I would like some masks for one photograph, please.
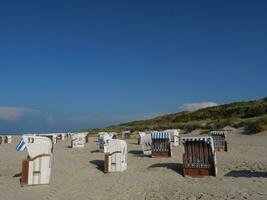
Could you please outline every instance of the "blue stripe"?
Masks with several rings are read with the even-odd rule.
[[[152,132],[151,135],[152,139],[165,139],[170,138],[170,133],[168,132],[162,131],[164,132]]]
[[[24,150],[26,146],[22,138],[21,140],[17,146],[16,149],[18,151],[23,151]]]

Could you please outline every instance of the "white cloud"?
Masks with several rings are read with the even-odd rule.
[[[205,108],[210,107],[218,106],[219,104],[212,102],[202,102],[198,103],[189,103],[183,104],[180,108],[181,110],[186,111],[194,111]]]
[[[17,107],[0,106],[0,120],[13,121],[17,120],[25,116],[33,114],[40,111],[36,110],[27,108]]]

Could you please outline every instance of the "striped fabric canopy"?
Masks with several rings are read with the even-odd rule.
[[[152,132],[151,134],[151,138],[154,139],[169,139],[170,137],[170,133],[168,132]]]
[[[213,136],[221,136],[226,137],[226,136],[228,132],[226,131],[210,131],[208,135]]]
[[[24,150],[26,147],[26,145],[22,137],[16,148],[17,151],[24,151]]]
[[[189,141],[203,141],[208,144],[212,144],[212,140],[214,140],[210,137],[185,137],[181,139],[182,143],[184,144]]]

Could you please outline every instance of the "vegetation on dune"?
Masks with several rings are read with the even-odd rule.
[[[242,127],[246,128],[248,134],[253,134],[267,129],[267,98],[256,100],[257,101],[240,102],[228,104],[202,109],[192,112],[182,112],[160,116],[152,119],[147,120],[135,121],[118,125],[97,129],[89,129],[88,131],[93,134],[102,131],[111,131],[120,132],[124,130],[138,131],[155,130],[160,130],[178,128],[183,129],[186,133],[196,129],[210,130],[221,129],[226,126],[232,126],[236,128]]]

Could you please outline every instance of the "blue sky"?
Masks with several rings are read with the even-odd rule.
[[[84,128],[99,127],[139,119],[149,118],[161,114],[189,110],[198,106],[220,104],[236,101],[261,98],[267,96],[267,38],[267,2],[261,1],[122,1],[1,1],[0,6],[0,133],[17,132],[34,132],[79,130]]]

